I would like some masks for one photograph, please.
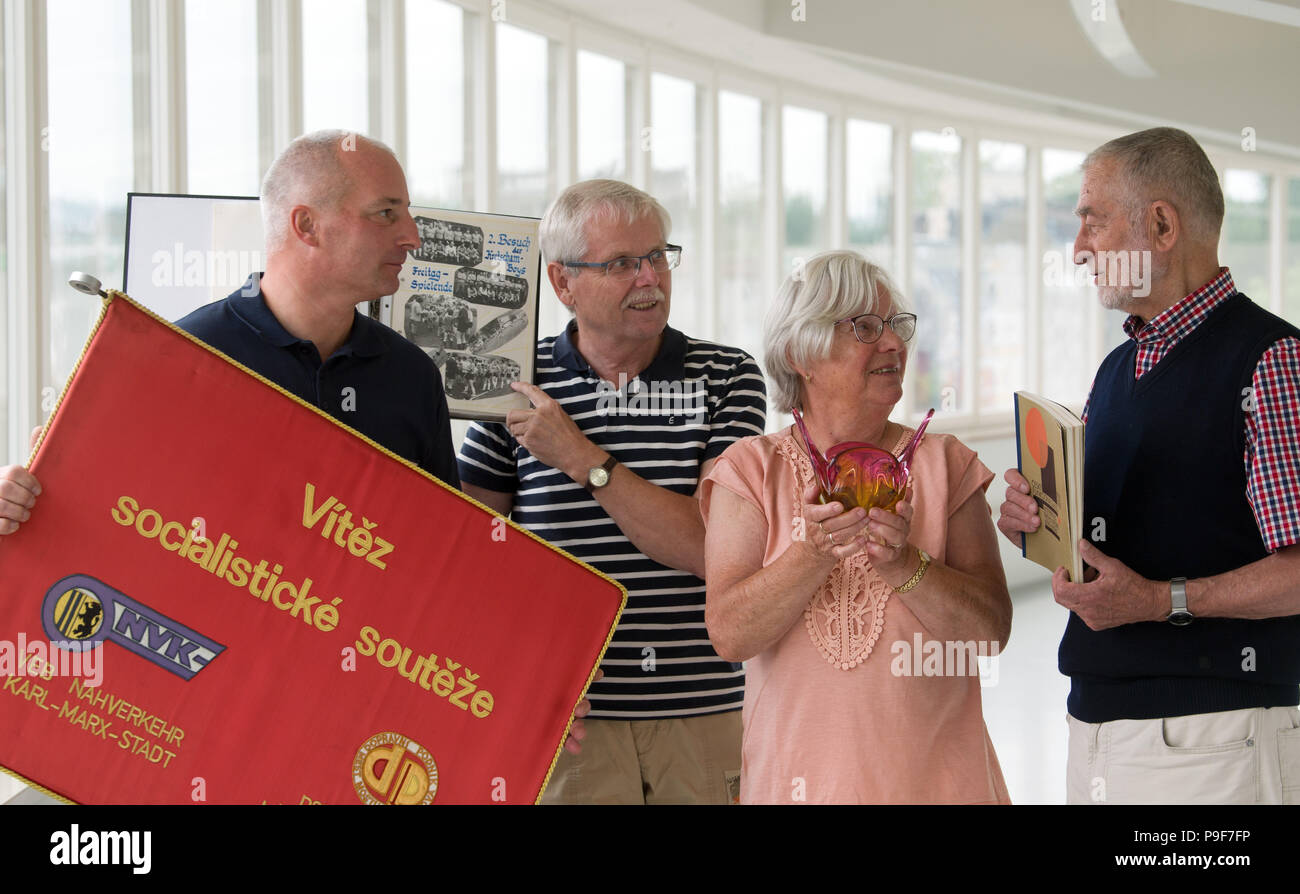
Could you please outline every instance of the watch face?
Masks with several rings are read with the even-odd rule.
[[[1194,616],[1190,613],[1185,611],[1173,611],[1169,616],[1167,620],[1173,625],[1178,626],[1184,626],[1189,625],[1192,621]]]
[[[588,477],[590,484],[595,487],[600,487],[606,485],[609,479],[609,473],[604,467],[595,467],[590,470]]]

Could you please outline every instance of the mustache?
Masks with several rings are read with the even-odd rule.
[[[622,303],[622,308],[625,309],[633,305],[649,299],[653,299],[661,302],[665,299],[662,289],[658,287],[643,289],[628,295]]]

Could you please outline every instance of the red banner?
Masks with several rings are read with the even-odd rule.
[[[44,488],[31,520],[0,544],[0,766],[67,800],[95,803],[535,803],[568,731],[570,716],[592,678],[627,598],[620,586],[152,315],[118,292],[112,294],[29,466]]]

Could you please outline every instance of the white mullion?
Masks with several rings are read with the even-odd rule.
[[[913,238],[910,222],[911,203],[910,182],[910,143],[912,128],[911,123],[906,121],[894,128],[894,169],[895,209],[894,220],[896,235],[894,250],[896,261],[897,282],[904,295],[911,296],[913,292],[912,260],[913,254]],[[913,388],[904,388],[901,419],[906,421],[912,419]]]
[[[1292,209],[1290,203],[1290,178],[1300,178],[1300,171],[1290,172],[1285,170],[1278,174],[1279,179],[1278,190],[1280,194],[1280,216],[1279,237],[1281,241],[1282,259],[1283,265],[1281,271],[1283,289],[1286,285],[1285,278],[1286,272],[1285,263],[1292,252],[1300,252],[1300,248],[1290,244],[1287,226],[1291,213],[1300,214],[1300,209]],[[1275,312],[1280,316],[1285,316],[1286,304],[1286,294],[1280,294],[1281,304],[1276,305],[1279,309]],[[1300,257],[1296,257],[1292,260],[1300,263]],[[1296,322],[1292,318],[1287,318],[1289,322]],[[1300,309],[1300,299],[1296,306]]]
[[[153,57],[151,27],[153,18],[150,0],[131,0],[129,7],[131,38],[131,60],[148,59],[148,66],[142,67],[133,64],[131,70],[133,166],[133,190],[142,192],[161,191],[161,186],[155,188],[153,182],[154,172],[153,167],[154,145],[152,134],[154,97],[152,87],[151,70],[155,61]]]
[[[981,225],[980,166],[978,162],[979,132],[967,130],[968,137],[962,139],[961,163],[962,171],[961,207],[960,212],[963,234],[960,250],[962,270],[960,300],[960,316],[962,355],[960,378],[961,396],[965,396],[965,411],[958,414],[977,422],[979,414],[979,403],[976,384],[978,378],[979,348],[977,332],[979,281],[980,275]]]
[[[259,72],[265,84],[269,83],[269,115],[263,115],[262,120],[268,127],[269,140],[261,143],[266,165],[295,138],[303,132],[302,11],[301,0],[264,0],[259,9],[266,28],[269,53],[259,61]]]
[[[716,77],[711,73],[706,82],[696,84],[697,104],[697,207],[699,211],[699,225],[698,242],[700,246],[717,246],[718,167],[717,98]],[[696,318],[697,324],[708,323],[704,337],[723,343],[719,305],[717,250],[697,252],[700,267],[699,282],[702,293],[696,297],[697,307]]]
[[[47,287],[50,276],[48,218],[48,154],[42,145],[50,137],[44,123],[48,121],[46,6],[39,0],[9,0],[3,4],[4,26],[4,132],[24,138],[5,140],[6,288],[6,368],[9,394],[7,456],[27,457],[29,429],[44,421],[40,416],[39,384],[44,340],[41,310],[47,303]]]
[[[1280,171],[1274,171],[1269,173],[1273,185],[1270,196],[1270,228],[1269,265],[1270,309],[1279,316],[1283,316],[1285,275],[1284,262],[1284,244],[1286,236],[1285,195],[1286,179]]]
[[[769,144],[773,163],[769,166],[768,181],[771,187],[771,219],[774,227],[772,261],[769,267],[775,283],[780,284],[790,272],[785,267],[784,253],[786,248],[784,176],[784,104],[783,97],[779,92],[771,107]]]
[[[275,132],[276,86],[275,48],[272,36],[274,15],[272,5],[275,0],[257,0],[256,10],[257,70],[257,123],[258,169],[259,175],[266,171],[277,154],[276,136]]]
[[[653,134],[651,116],[650,82],[651,78],[649,54],[642,54],[634,76],[632,90],[634,102],[628,112],[634,122],[632,152],[629,158],[629,174],[632,183],[640,189],[651,191]]]
[[[1024,326],[1022,330],[1025,346],[1025,377],[1029,390],[1042,393],[1043,389],[1041,347],[1044,339],[1041,329],[1043,295],[1042,266],[1044,211],[1042,159],[1042,146],[1037,143],[1027,144],[1026,167],[1026,277]],[[1063,259],[1066,264],[1073,264],[1073,257]]]
[[[761,191],[763,256],[770,260],[763,268],[763,283],[766,302],[773,299],[783,279],[781,272],[783,248],[783,201],[781,193],[781,136],[779,128],[780,103],[775,97],[767,97],[760,100],[761,180]]]
[[[846,116],[843,107],[827,116],[827,211],[829,223],[828,232],[828,248],[843,248],[847,246],[846,200],[845,195],[847,181],[846,164]]]
[[[497,181],[496,86],[496,23],[490,15],[477,15],[476,20],[479,39],[474,61],[477,69],[474,81],[475,102],[474,153],[475,161],[474,204],[478,211],[492,211],[496,206]]]
[[[548,41],[549,50],[548,56],[556,56],[556,79],[554,120],[556,156],[552,161],[551,170],[556,173],[551,196],[555,195],[578,179],[578,110],[577,43],[574,31],[570,26],[566,41]]]
[[[638,57],[623,58],[624,68],[624,81],[623,85],[624,105],[623,131],[624,145],[624,176],[627,181],[634,184],[645,181],[638,181],[635,171],[640,151],[640,117],[638,117],[639,91],[644,67]]]
[[[773,300],[780,285],[784,280],[783,260],[784,250],[784,204],[782,166],[783,161],[781,96],[778,88],[770,97],[762,99],[762,135],[763,147],[762,170],[762,189],[764,255],[769,259],[764,268],[767,301]],[[769,411],[766,426],[768,432],[775,431],[784,423],[784,419]]]
[[[407,160],[405,56],[405,4],[399,0],[368,0],[369,72],[369,95],[368,104],[371,135],[388,144],[400,159]]]
[[[135,94],[148,97],[149,132],[143,138],[148,147],[148,162],[146,167],[137,166],[135,180],[138,190],[179,193],[187,186],[187,141],[184,0],[149,0],[144,4],[136,4],[133,13],[144,12],[145,20],[142,24],[147,47],[148,68],[136,70],[135,78],[145,80]]]

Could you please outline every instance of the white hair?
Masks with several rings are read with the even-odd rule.
[[[573,184],[561,192],[545,212],[540,225],[539,244],[546,262],[569,262],[583,260],[588,252],[586,229],[588,222],[601,216],[618,216],[629,225],[648,215],[654,215],[659,222],[663,238],[667,240],[671,227],[671,218],[668,212],[653,196],[624,182],[606,179],[594,179]]]
[[[1201,146],[1186,132],[1172,127],[1158,127],[1126,135],[1107,142],[1090,153],[1080,166],[1086,171],[1103,161],[1112,160],[1118,164],[1119,184],[1131,225],[1139,227],[1149,202],[1163,200],[1172,205],[1178,213],[1185,230],[1198,241],[1217,243],[1224,216],[1224,198],[1215,170]]]
[[[292,141],[269,166],[261,186],[261,211],[268,252],[278,248],[289,238],[289,213],[296,204],[327,210],[336,208],[352,187],[339,153],[354,150],[360,142],[393,154],[392,150],[383,143],[349,131],[330,129],[304,134]]]
[[[829,357],[835,322],[866,313],[876,313],[890,300],[895,312],[905,312],[907,308],[898,290],[884,270],[853,251],[832,251],[814,255],[795,270],[782,284],[765,318],[764,333],[765,368],[773,385],[771,399],[778,412],[787,413],[794,407],[803,407],[799,367],[808,367],[814,359]]]

